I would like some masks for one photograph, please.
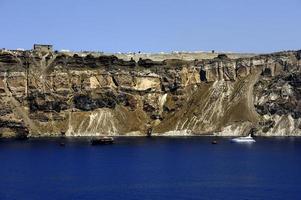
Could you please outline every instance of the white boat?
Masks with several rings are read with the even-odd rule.
[[[231,139],[232,142],[243,143],[251,143],[256,142],[251,135],[250,133],[248,136],[244,137],[240,137]]]

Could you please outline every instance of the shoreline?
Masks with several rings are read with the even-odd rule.
[[[121,136],[110,136],[108,137],[113,137],[117,139],[120,138],[124,138],[129,139],[129,138],[133,139],[138,138],[146,138],[150,139],[163,138],[184,138],[182,139],[189,138],[228,138],[239,137],[237,136],[223,136],[203,135],[181,135],[183,136],[178,135],[174,136],[168,135],[169,136],[164,135],[160,136],[150,136],[152,137],[146,136],[125,136],[119,135]],[[30,137],[24,138],[24,140],[37,139],[41,139],[45,140],[50,139],[63,139],[61,140],[68,139],[88,139],[100,137],[104,137],[102,136],[67,136],[63,137],[55,136],[45,136],[41,137]],[[271,136],[254,136],[252,137],[259,138],[301,138],[301,136],[300,135],[280,136],[275,135]],[[18,137],[0,137],[0,140],[17,140],[19,139],[21,141]]]

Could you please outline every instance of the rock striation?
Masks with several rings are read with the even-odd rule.
[[[156,135],[215,135],[220,136],[245,135],[251,132],[256,135],[271,136],[301,136],[301,51],[291,51],[268,54],[236,57],[221,54],[209,59],[192,60],[178,59],[153,60],[148,58],[132,59],[122,59],[115,55],[100,55],[57,52],[29,51],[16,51],[0,50],[0,133],[2,137],[10,137],[22,135],[27,135],[32,137],[53,136],[90,136],[105,135],[144,136],[149,134]]]

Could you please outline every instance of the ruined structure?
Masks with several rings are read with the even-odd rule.
[[[53,51],[53,46],[52,45],[38,44],[34,44],[33,50],[38,51],[45,51],[46,52]]]
[[[55,52],[51,51],[13,51],[1,50],[0,55],[0,133],[2,137],[7,137],[19,135],[26,135],[34,137],[43,136],[76,136],[119,135],[136,136],[155,135],[245,135],[252,131],[255,135],[272,136],[279,135],[284,136],[301,135],[301,51],[292,51],[261,55],[243,56],[217,55],[209,59],[172,59],[153,59],[142,57],[138,59],[122,59],[115,55],[103,55]]]

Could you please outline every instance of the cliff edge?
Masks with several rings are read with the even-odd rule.
[[[222,136],[245,135],[251,132],[256,135],[269,136],[301,136],[301,51],[291,51],[260,55],[253,55],[237,57],[221,54],[209,59],[176,59],[152,60],[147,58],[123,59],[115,55],[101,55],[68,53],[47,51],[16,51],[0,50],[0,136],[7,137],[26,135],[34,137],[47,136],[85,136],[108,135],[143,136],[148,134],[157,135],[218,135]]]

